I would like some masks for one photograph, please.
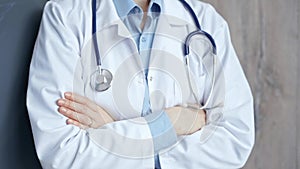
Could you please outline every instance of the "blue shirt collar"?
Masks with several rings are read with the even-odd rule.
[[[113,0],[115,6],[118,14],[121,18],[126,16],[129,15],[130,11],[134,8],[138,6],[133,0]],[[151,1],[149,5],[149,11],[147,12],[157,12],[157,13],[161,12],[162,3],[161,1],[163,0],[151,0]],[[155,4],[157,5],[152,5]]]

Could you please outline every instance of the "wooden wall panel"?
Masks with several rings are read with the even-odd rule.
[[[253,0],[249,1],[243,0],[228,0],[224,1],[212,0],[205,0],[213,5],[222,15],[227,21],[231,30],[232,40],[253,92],[255,103],[256,131],[256,144],[249,160],[244,168],[247,169],[264,169],[266,168],[279,169],[285,168],[290,169],[296,169],[300,168],[300,122],[299,107],[300,91],[299,87],[300,85],[300,67],[299,50],[300,46],[299,33],[300,28],[299,17],[300,4],[299,0]]]
[[[300,55],[300,1],[298,0],[298,7],[297,12],[298,16],[297,20],[298,24],[298,33],[297,38],[298,36],[298,40],[297,44],[299,45],[298,48],[298,53],[297,51],[298,59],[298,69],[297,74],[298,82],[297,89],[298,87],[297,98],[297,111],[296,109],[297,115],[296,119],[297,121],[297,152],[298,150],[297,156],[298,160],[297,164],[297,168],[300,168],[300,135],[300,57],[299,59]]]

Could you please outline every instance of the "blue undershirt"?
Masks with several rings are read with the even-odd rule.
[[[145,89],[145,94],[143,108],[141,114],[147,121],[153,138],[155,158],[155,168],[161,169],[158,155],[159,151],[172,145],[177,142],[177,136],[172,124],[167,114],[163,111],[160,113],[151,113],[151,106],[148,85],[148,78],[147,80],[150,55],[153,41],[158,20],[160,15],[162,4],[161,0],[151,0],[148,9],[146,21],[143,30],[141,30],[140,25],[142,21],[144,13],[142,9],[132,0],[113,0],[118,14],[121,19],[131,34],[133,39],[134,40],[141,58],[144,67],[146,80]]]

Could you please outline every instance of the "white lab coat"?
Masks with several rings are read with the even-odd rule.
[[[27,103],[37,154],[43,168],[57,168],[61,169],[80,168],[92,169],[99,168],[143,168],[147,169],[154,168],[153,149],[153,143],[150,130],[145,119],[140,116],[143,103],[145,83],[140,61],[137,55],[129,56],[138,52],[128,32],[118,17],[117,13],[111,0],[99,0],[97,7],[97,27],[102,30],[100,43],[100,47],[103,58],[103,67],[109,69],[114,75],[112,87],[107,91],[100,93],[94,93],[89,84],[89,78],[96,66],[94,58],[89,56],[92,25],[91,0],[52,0],[46,4],[31,63],[27,99]],[[208,111],[208,125],[201,130],[191,135],[180,137],[178,143],[167,150],[160,153],[160,161],[162,169],[182,169],[239,168],[243,166],[248,158],[254,143],[254,130],[253,101],[250,89],[235,52],[231,43],[228,26],[221,16],[208,4],[195,0],[189,0],[197,15],[203,29],[212,35],[216,42],[219,62],[223,69],[222,76],[216,76],[225,80],[224,96],[220,104],[218,99],[213,99],[211,106],[218,105],[223,105],[222,112],[223,118],[217,123],[210,123],[210,111]],[[65,124],[66,118],[58,113],[56,102],[67,91],[72,91],[88,97],[97,103],[119,121],[109,124],[97,129],[82,130],[74,126]],[[178,60],[182,60],[182,42],[188,33],[194,29],[192,20],[179,1],[169,0],[163,0],[164,6],[162,13],[168,17],[159,21],[157,29],[162,33],[154,38],[153,49],[157,51],[167,51],[170,55],[178,57]],[[164,64],[170,62],[167,57],[153,55],[150,64],[154,69],[149,69],[149,93],[156,93],[151,95],[152,109],[157,110],[191,101],[190,92],[183,92],[182,86],[187,85],[185,80],[176,81],[165,74],[161,73],[160,68],[164,69]],[[197,58],[194,58],[191,68],[200,82],[207,78],[201,74]],[[205,102],[207,98],[205,91],[211,88],[199,83],[197,87],[201,101]],[[205,142],[201,142],[200,138],[206,127],[214,130],[212,135]],[[168,71],[184,70],[180,63],[173,70],[171,65]],[[169,33],[180,41],[167,39]],[[133,77],[128,80],[122,76]],[[115,45],[109,43],[121,42]]]

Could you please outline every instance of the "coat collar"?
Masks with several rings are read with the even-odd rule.
[[[129,38],[131,35],[130,33],[122,21],[119,17],[115,6],[112,0],[99,0],[98,6],[97,9],[98,10],[97,14],[98,18],[97,23],[99,28],[104,29],[109,28],[113,26],[118,26],[118,35],[120,36]],[[162,3],[162,16],[166,19],[161,19],[165,22],[170,26],[185,26],[189,24],[191,18],[188,13],[179,1],[169,0],[163,0]],[[183,10],[178,10],[178,9],[182,9]]]
[[[164,0],[163,3],[163,12],[166,17],[166,19],[167,23],[171,26],[185,26],[189,24],[189,19],[190,17],[188,12],[184,7],[179,1],[180,0]]]

